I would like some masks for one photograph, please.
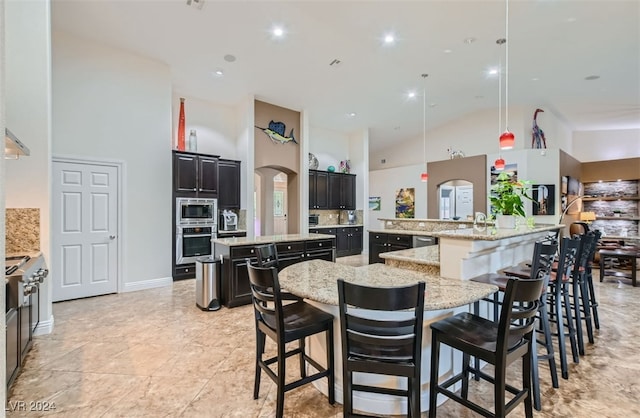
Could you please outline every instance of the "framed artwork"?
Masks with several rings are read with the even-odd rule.
[[[555,185],[551,184],[544,185],[532,185],[532,196],[535,202],[532,205],[532,215],[555,215]]]
[[[274,191],[274,195],[273,199],[274,205],[274,216],[283,216],[284,214],[284,192],[282,191]]]
[[[382,210],[381,209],[381,197],[377,196],[379,197],[369,197],[369,210],[378,211]]]
[[[396,200],[396,218],[415,218],[415,188],[403,188],[396,191],[395,202]]]

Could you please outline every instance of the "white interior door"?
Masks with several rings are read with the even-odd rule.
[[[53,302],[118,292],[118,287],[118,188],[118,170],[117,166],[70,162],[53,161],[52,178],[52,270]]]
[[[469,216],[473,217],[473,186],[457,186],[455,196],[456,200],[455,209],[455,216],[461,219],[465,220]]]

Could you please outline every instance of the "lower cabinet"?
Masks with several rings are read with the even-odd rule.
[[[369,237],[369,264],[380,263],[384,263],[384,259],[379,256],[381,253],[406,249],[412,248],[412,235],[397,234],[377,233],[370,232]]]
[[[336,241],[337,255],[339,257],[344,256],[361,254],[363,247],[362,241],[363,237],[362,227],[341,227],[337,229]]]
[[[255,251],[255,245],[229,246],[215,243],[215,252],[217,257],[222,256],[221,298],[223,304],[229,308],[244,305],[251,303],[251,293],[248,275],[247,262],[257,266],[257,259]],[[314,240],[285,242],[276,243],[280,269],[299,262],[312,259],[321,259],[329,261],[335,261],[335,238]]]

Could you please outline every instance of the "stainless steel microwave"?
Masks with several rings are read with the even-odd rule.
[[[176,198],[176,225],[201,224],[216,224],[217,218],[217,199],[180,198]]]

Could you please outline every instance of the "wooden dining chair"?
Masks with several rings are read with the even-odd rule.
[[[342,350],[344,417],[353,417],[353,391],[367,392],[406,397],[408,417],[419,418],[421,413],[421,361],[425,282],[402,287],[371,287],[359,285],[338,279],[338,288]],[[399,389],[353,383],[353,373],[380,374],[407,378],[407,389]],[[397,316],[384,315],[392,310]]]
[[[431,323],[432,342],[429,411],[429,418],[435,418],[437,413],[436,407],[438,394],[442,394],[479,414],[488,417],[503,417],[513,410],[519,403],[524,402],[525,416],[529,418],[533,417],[531,390],[531,380],[533,336],[534,324],[540,303],[540,297],[546,278],[540,278],[533,280],[522,280],[511,277],[507,282],[499,321],[497,322],[466,312]],[[494,412],[468,399],[470,372],[478,374],[480,378],[494,384]],[[438,381],[441,343],[463,353],[462,371],[441,383]],[[518,359],[522,360],[522,390],[506,383],[506,367]],[[481,370],[474,369],[469,362],[472,355],[494,366],[494,375],[490,376]],[[453,392],[450,388],[460,381],[462,385],[460,394]],[[515,395],[506,403],[506,392]]]
[[[328,381],[328,397],[330,405],[335,403],[333,339],[333,316],[301,300],[284,304],[276,267],[259,267],[251,265],[248,259],[247,264],[253,303],[256,332],[256,348],[254,394],[254,399],[258,398],[260,385],[261,371],[265,372],[277,385],[276,417],[282,418],[284,409],[284,396],[286,392],[313,381],[326,377]],[[323,332],[326,336],[326,368],[305,353],[305,338]],[[285,383],[287,358],[299,354],[300,378],[290,383]],[[266,336],[275,342],[277,355],[264,360]],[[307,377],[306,363],[310,364],[317,372]],[[299,346],[291,348],[286,345],[297,340]],[[269,366],[275,363],[278,371],[273,371]]]

